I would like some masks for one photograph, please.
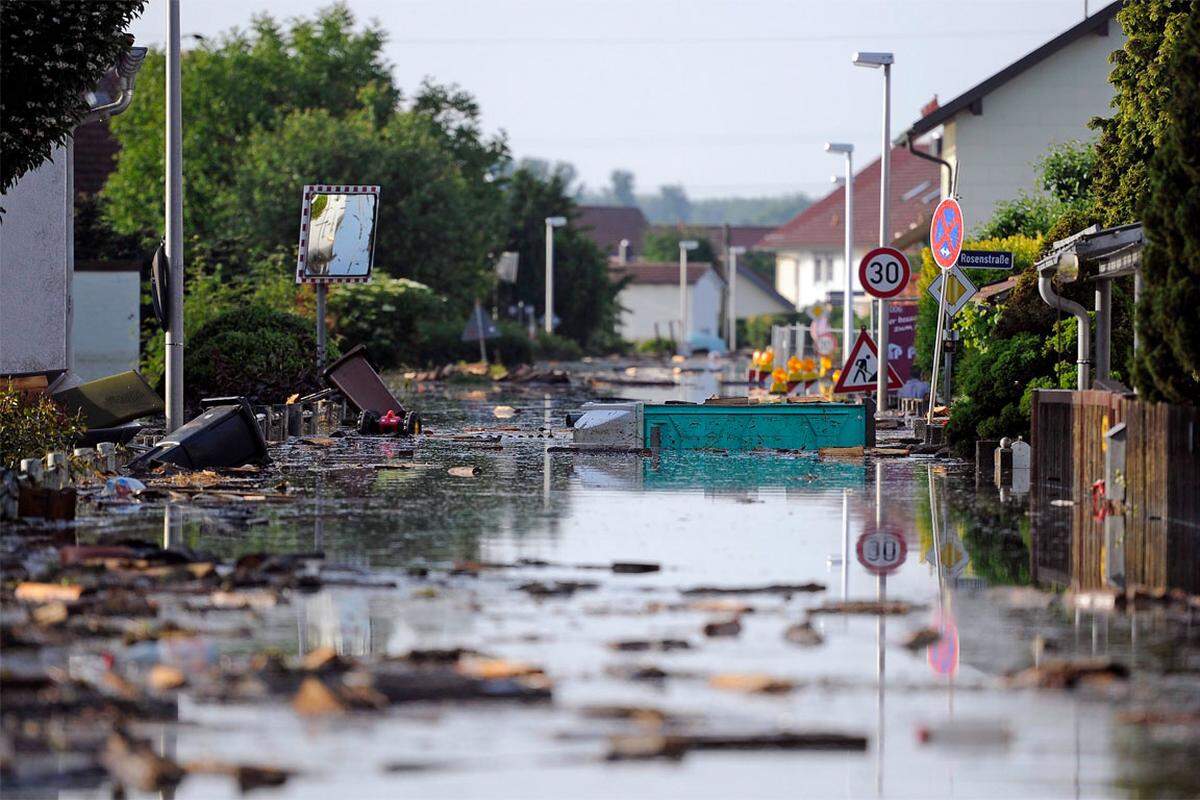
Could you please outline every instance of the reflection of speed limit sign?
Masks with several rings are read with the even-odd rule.
[[[906,560],[907,546],[904,537],[895,531],[882,530],[864,532],[858,539],[856,549],[858,561],[870,572],[877,575],[885,575],[895,571]]]
[[[889,298],[900,294],[908,284],[910,277],[910,267],[905,256],[897,250],[887,247],[881,247],[870,251],[861,260],[859,270],[859,280],[865,291],[878,298]]]
[[[827,356],[833,353],[836,347],[837,343],[836,337],[831,333],[824,333],[815,337],[814,344],[815,349],[818,355]]]

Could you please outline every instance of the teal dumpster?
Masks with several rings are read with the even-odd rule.
[[[867,446],[871,438],[865,405],[841,403],[731,405],[645,404],[642,410],[644,446],[673,450],[720,449],[731,450],[766,449],[813,450],[821,448]]]

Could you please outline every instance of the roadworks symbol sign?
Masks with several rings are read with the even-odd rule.
[[[875,391],[877,386],[877,375],[879,366],[878,353],[876,345],[866,330],[861,330],[833,390],[835,393],[868,392]],[[888,368],[888,388],[893,391],[902,387],[902,380],[889,363]]]
[[[936,301],[940,302],[942,283],[945,279],[949,281],[946,288],[946,311],[952,317],[956,315],[978,291],[977,287],[972,283],[964,272],[957,265],[943,272],[928,286],[928,291]]]

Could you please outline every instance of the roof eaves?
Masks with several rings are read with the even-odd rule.
[[[945,123],[960,112],[980,100],[992,91],[1066,46],[1088,34],[1107,26],[1109,22],[1124,5],[1126,0],[1116,0],[1107,6],[983,81],[916,122],[895,141],[902,142],[908,138],[922,135]]]

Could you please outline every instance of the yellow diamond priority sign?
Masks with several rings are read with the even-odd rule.
[[[946,293],[946,309],[949,316],[954,317],[979,290],[958,266],[954,266],[949,269],[942,271],[927,289],[934,299],[940,301],[943,280],[947,280]]]

